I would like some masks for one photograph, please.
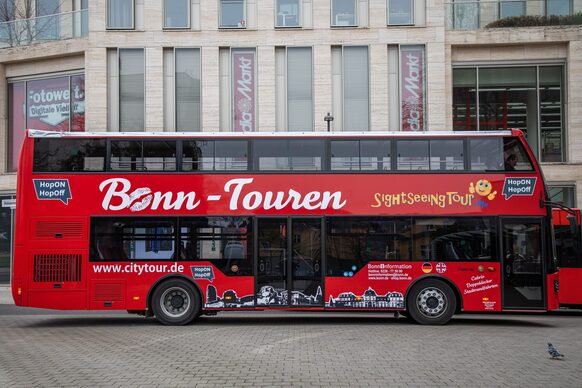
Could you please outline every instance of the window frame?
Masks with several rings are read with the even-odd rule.
[[[279,2],[282,0],[275,0],[274,21],[274,25],[275,29],[303,28],[303,21],[302,23],[303,15],[303,0],[296,0],[298,4],[297,25],[293,26],[279,25],[278,22],[278,17],[279,15],[277,11],[278,10]]]
[[[297,131],[289,129],[290,125],[289,116],[289,69],[289,50],[293,51],[295,49],[309,49],[310,55],[310,71],[311,71],[310,75],[311,81],[310,85],[311,113],[311,122],[312,128],[315,128],[315,117],[314,78],[315,71],[314,66],[314,53],[313,46],[285,46],[285,117],[286,131],[290,133],[308,132],[306,131]]]
[[[178,90],[176,82],[177,78],[177,57],[176,52],[182,50],[197,50],[199,59],[198,63],[199,71],[199,110],[198,114],[199,118],[198,123],[198,131],[186,131],[196,133],[202,132],[202,92],[202,52],[201,47],[174,47],[172,53],[173,51],[173,71],[174,91],[173,95],[174,101],[173,108],[174,124],[174,128],[176,131],[180,131],[178,124],[178,112],[177,105],[178,101],[177,96]]]
[[[232,173],[255,174],[299,174],[303,175],[316,174],[390,174],[394,175],[403,174],[478,174],[482,173],[493,174],[531,174],[536,172],[536,167],[527,153],[525,154],[532,167],[532,170],[521,170],[509,171],[504,169],[492,170],[471,169],[470,139],[489,139],[493,138],[508,139],[519,139],[514,136],[478,136],[414,137],[383,137],[379,136],[361,137],[339,137],[323,138],[313,137],[303,138],[298,136],[277,138],[259,137],[214,138],[210,137],[150,137],[141,138],[109,137],[104,136],[92,139],[96,141],[106,140],[106,155],[104,171],[64,171],[64,173],[73,175],[80,174],[195,174],[225,174],[227,170]],[[255,142],[263,140],[280,141],[306,141],[323,142],[321,157],[321,168],[317,170],[259,170],[254,150]],[[172,170],[111,170],[112,142],[131,141],[144,143],[151,142],[175,142],[175,154],[176,164]],[[332,170],[331,149],[333,141],[342,142],[357,142],[359,156],[361,160],[362,141],[369,142],[386,141],[390,142],[389,152],[390,158],[390,169],[386,170],[382,169],[372,170],[365,169],[351,170]],[[430,170],[430,146],[432,140],[454,140],[463,142],[463,169],[453,170]],[[423,141],[428,143],[429,158],[427,170],[398,170],[397,151],[397,145],[399,141]],[[189,170],[184,168],[184,142],[201,142],[203,141],[211,142],[213,150],[212,170]],[[246,169],[231,170],[216,169],[216,164],[225,163],[218,160],[224,156],[216,156],[216,142],[237,142],[246,143],[244,148],[240,148],[240,152],[245,154],[246,160]],[[32,171],[33,174],[53,174],[56,172],[44,171]],[[70,138],[80,140],[89,139],[85,137]],[[561,182],[556,182],[553,186],[562,186]],[[379,165],[386,162],[378,161]],[[358,161],[361,169],[362,162]]]
[[[562,191],[565,189],[571,189],[572,191],[572,208],[577,208],[576,182],[546,182],[546,185],[548,189],[548,199],[553,202],[553,197],[550,196],[550,189],[562,189]],[[564,206],[568,206],[570,205],[566,205]]]
[[[160,263],[177,262],[176,253],[179,252],[179,221],[179,217],[171,216],[155,216],[149,217],[125,215],[120,217],[110,216],[91,216],[89,226],[89,250],[88,261],[91,263],[97,263],[101,262],[106,263],[123,263],[146,262]],[[95,252],[93,248],[96,243],[95,223],[93,222],[97,220],[102,221],[110,221],[115,220],[120,221],[124,221],[128,220],[132,222],[132,228],[135,229],[133,225],[135,221],[162,222],[171,222],[174,229],[173,235],[171,240],[169,238],[164,240],[173,242],[173,254],[170,258],[164,259],[154,259],[150,258],[140,259],[114,260],[102,260],[93,256],[97,249],[95,245]],[[135,237],[135,234],[130,235]],[[120,241],[123,241],[122,236]],[[131,240],[134,241],[133,237]]]
[[[240,26],[223,26],[222,23],[222,19],[223,11],[222,9],[223,1],[230,1],[228,0],[218,0],[218,10],[219,8],[218,17],[218,29],[221,30],[228,30],[230,29],[243,30],[248,28],[247,15],[247,0],[240,0],[243,4],[243,13],[241,21],[244,21],[244,25]]]
[[[106,152],[108,157],[107,159],[106,172],[119,173],[146,173],[161,174],[178,171],[178,162],[181,148],[179,145],[180,139],[164,138],[155,139],[157,138],[133,139],[114,139],[108,139]],[[165,169],[149,170],[145,168],[146,162],[146,157],[144,156],[145,144],[150,143],[154,143],[156,142],[174,142],[175,144],[174,169],[166,170]],[[132,169],[127,170],[119,169],[114,171],[111,167],[113,154],[112,153],[112,142],[132,142],[141,143],[141,155],[139,158],[141,161],[142,169]],[[166,161],[156,162],[154,163],[162,163],[163,167],[165,167]],[[161,156],[160,156],[157,158],[166,158]],[[136,160],[136,166],[138,165]]]
[[[336,0],[331,0],[330,3],[330,28],[355,28],[359,27],[359,17],[358,12],[359,4],[359,0],[351,0],[349,1],[353,1],[354,7],[354,24],[342,25],[341,25],[334,23],[334,4]],[[335,15],[335,19],[337,19],[337,15]]]
[[[192,21],[191,22],[191,17],[192,9],[191,11],[192,4],[192,0],[184,0],[187,4],[187,26],[174,27],[166,25],[166,4],[167,4],[176,0],[163,0],[162,3],[162,13],[163,21],[162,30],[187,30],[191,29]]]
[[[121,48],[117,47],[117,92],[118,112],[117,123],[119,132],[123,132],[123,129],[121,125],[121,121],[122,117],[121,112],[122,111],[121,106],[122,102],[121,97],[121,57],[120,53],[123,51],[131,51],[140,50],[143,54],[143,78],[144,82],[143,95],[143,120],[144,126],[141,132],[146,132],[146,52],[145,47],[125,47]]]
[[[366,66],[367,77],[367,130],[362,132],[370,132],[371,114],[371,72],[370,49],[370,45],[341,45],[341,90],[342,122],[342,132],[346,130],[346,92],[346,65],[345,67],[346,57],[345,52],[351,48],[366,48],[366,55],[367,67]],[[348,131],[352,131],[354,129],[348,129]]]
[[[114,27],[110,26],[109,12],[111,7],[110,3],[116,0],[107,0],[106,5],[106,30],[135,30],[135,1],[137,0],[130,0],[132,5],[131,16],[131,26],[129,27]]]
[[[480,70],[485,69],[514,68],[527,68],[531,67],[535,68],[536,76],[537,121],[536,132],[536,136],[537,150],[532,145],[530,148],[539,165],[549,163],[564,163],[569,161],[569,147],[567,147],[569,135],[568,115],[567,106],[568,84],[566,81],[567,73],[567,65],[565,61],[561,60],[550,60],[548,61],[539,61],[531,63],[523,63],[519,62],[511,63],[488,64],[482,62],[469,64],[455,63],[452,64],[452,71],[453,79],[451,83],[453,102],[451,109],[453,116],[453,121],[455,120],[454,111],[454,90],[455,86],[454,81],[454,70],[459,69],[469,69],[475,71],[475,99],[474,103],[475,111],[475,132],[489,132],[485,129],[481,129],[480,117],[481,117],[479,93],[483,92],[480,80]],[[544,67],[561,67],[561,108],[562,112],[561,133],[561,161],[553,162],[546,162],[541,160],[543,148],[542,147],[542,135],[540,103],[540,69]]]
[[[410,16],[411,22],[409,23],[390,23],[390,3],[396,0],[386,0],[386,7],[387,11],[386,20],[386,25],[390,27],[391,26],[414,26],[416,23],[415,4],[417,0],[406,0],[409,1],[411,5],[411,9]]]

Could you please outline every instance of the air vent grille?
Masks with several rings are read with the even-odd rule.
[[[67,282],[77,282],[81,281],[81,254],[36,254],[34,257],[34,282],[66,283]]]
[[[123,299],[122,284],[116,283],[96,283],[94,287],[94,301],[120,301]]]
[[[45,220],[35,222],[35,236],[40,239],[55,238],[61,238],[66,239],[79,238],[83,237],[83,221],[44,221]]]

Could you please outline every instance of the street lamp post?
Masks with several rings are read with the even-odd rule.
[[[331,123],[334,119],[334,116],[329,113],[331,112],[328,112],[326,116],[325,115],[324,120],[327,124],[327,132],[330,132],[330,127]]]

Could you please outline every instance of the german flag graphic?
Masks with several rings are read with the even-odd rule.
[[[433,268],[431,263],[430,263],[427,262],[422,265],[422,271],[425,273],[431,273]]]

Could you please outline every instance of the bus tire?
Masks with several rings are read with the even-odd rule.
[[[407,300],[407,310],[411,318],[419,324],[428,325],[442,325],[448,323],[456,310],[457,301],[454,293],[450,286],[441,280],[435,279],[429,279],[419,282],[413,286],[408,295]]]
[[[152,300],[152,309],[158,321],[165,325],[185,325],[191,323],[199,314],[201,307],[201,299],[199,293],[191,283],[183,279],[176,279],[166,280],[158,286],[153,293]]]

